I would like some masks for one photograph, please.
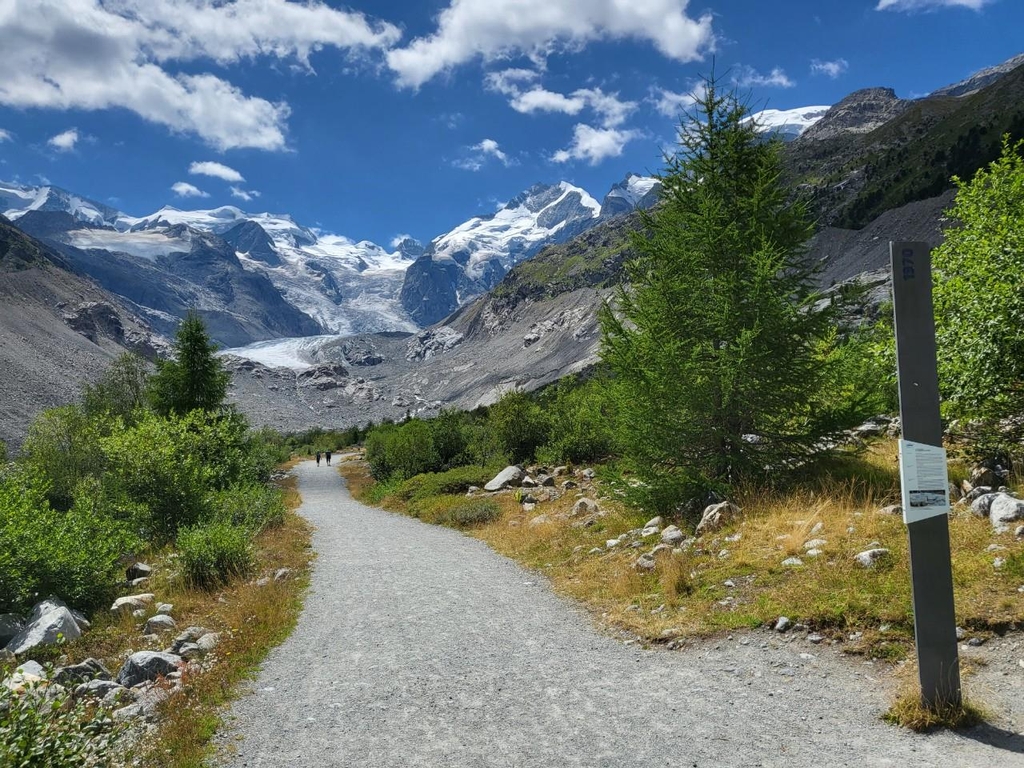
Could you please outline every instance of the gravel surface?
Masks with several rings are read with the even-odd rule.
[[[250,694],[233,704],[230,729],[220,737],[225,765],[236,766],[669,766],[1024,766],[1024,740],[1009,728],[977,728],[963,734],[915,735],[880,722],[892,682],[885,666],[842,657],[832,649],[761,631],[675,651],[645,650],[597,632],[586,613],[554,595],[544,580],[466,536],[353,502],[334,469],[307,462],[297,466],[303,513],[316,527],[313,544],[318,554],[305,607],[295,632],[267,658]]]

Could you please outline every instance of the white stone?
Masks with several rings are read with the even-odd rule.
[[[879,561],[890,555],[890,550],[880,547],[863,551],[854,556],[854,560],[863,567],[868,568],[872,568]]]
[[[521,467],[510,465],[497,474],[492,480],[487,483],[483,488],[487,491],[497,491],[510,486],[516,485],[521,481],[525,474]]]
[[[782,561],[781,565],[788,567],[795,567],[803,565],[803,561],[798,557],[789,557]]]

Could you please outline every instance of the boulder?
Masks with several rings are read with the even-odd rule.
[[[656,516],[645,523],[643,527],[644,529],[653,528],[661,529],[664,523],[662,516]]]
[[[1007,494],[1000,493],[992,500],[989,510],[990,523],[999,533],[1008,530],[1009,524],[1014,521],[1024,519],[1024,502]]]
[[[111,606],[110,611],[116,614],[121,615],[131,613],[137,610],[143,610],[155,599],[155,595],[151,593],[144,593],[117,598]]]
[[[512,465],[506,467],[484,486],[485,491],[496,491],[519,484],[525,475],[524,471],[518,466]]]
[[[651,554],[646,553],[639,556],[635,562],[635,569],[643,571],[653,571],[656,567],[656,560]]]
[[[139,578],[147,578],[151,576],[153,572],[152,566],[141,562],[137,562],[126,569],[126,581],[131,582]]]
[[[596,501],[588,498],[580,498],[574,505],[571,512],[572,516],[583,516],[597,513],[600,511],[599,506]]]
[[[203,634],[196,642],[196,644],[204,653],[208,653],[216,647],[220,640],[220,633],[215,633],[211,632]]]
[[[540,483],[535,479],[529,475],[525,475],[520,482],[521,487],[528,488],[536,488],[540,486]]]
[[[173,610],[173,604],[161,603],[156,606],[156,612],[159,614],[171,614]]]
[[[780,616],[775,623],[774,628],[776,632],[784,633],[794,626],[792,620],[785,616]]]
[[[661,533],[661,538],[662,542],[673,546],[679,544],[685,539],[685,535],[681,529],[674,525],[668,525]]]
[[[171,616],[164,614],[158,614],[148,619],[145,625],[144,634],[157,634],[171,630],[176,628],[176,623]]]
[[[117,683],[129,688],[171,673],[179,669],[183,662],[181,655],[152,651],[140,651],[133,654],[125,661],[116,678]]]
[[[61,685],[68,686],[87,682],[95,679],[104,680],[110,680],[112,676],[101,662],[93,658],[89,658],[78,664],[61,667],[54,671],[53,680]]]
[[[36,685],[46,680],[47,676],[45,670],[40,664],[35,661],[30,660],[25,662],[17,667],[12,675],[4,679],[0,684],[12,691],[19,692],[23,692],[27,687]]]
[[[971,500],[971,509],[974,514],[979,517],[988,517],[992,503],[999,494],[997,493],[985,493]]]
[[[741,511],[739,507],[728,501],[724,501],[717,504],[709,505],[704,511],[695,532],[699,536],[711,532],[716,531],[739,518]]]
[[[179,655],[186,660],[190,660],[200,658],[205,655],[206,652],[196,643],[185,643],[179,650]]]
[[[858,565],[867,568],[873,568],[877,563],[886,559],[890,556],[890,550],[883,548],[873,548],[859,553],[853,557],[855,561]]]
[[[785,567],[797,567],[803,565],[803,561],[799,558],[794,556],[795,557],[788,557],[782,561],[781,565]]]
[[[125,690],[124,686],[121,685],[108,679],[94,679],[80,684],[75,687],[73,692],[76,697],[105,698],[112,693]]]
[[[7,646],[5,645],[19,633],[24,626],[24,622],[21,616],[14,614],[0,614],[0,647]]]
[[[567,466],[556,466],[552,471],[552,475],[555,477],[559,477],[568,474],[569,470]]]
[[[41,645],[50,645],[56,643],[59,639],[70,640],[76,639],[81,636],[81,631],[69,609],[65,607],[57,607],[42,615],[26,624],[18,634],[8,642],[5,649],[15,654],[21,654]]]
[[[554,487],[556,483],[554,476],[545,474],[538,477],[538,481],[542,487]]]
[[[38,602],[34,605],[29,614],[26,623],[31,623],[37,620],[43,615],[59,608],[63,608],[71,610],[64,601],[59,598],[54,596],[50,596],[44,600]]]
[[[803,546],[805,550],[820,549],[828,543],[827,540],[817,538],[806,541]]]

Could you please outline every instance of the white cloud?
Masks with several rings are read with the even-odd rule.
[[[531,114],[535,112],[553,112],[575,116],[588,107],[598,114],[604,127],[614,127],[622,124],[637,108],[637,102],[619,100],[618,93],[608,94],[599,88],[579,89],[567,95],[549,90],[535,83],[541,74],[531,70],[519,69],[511,69],[489,73],[484,81],[488,88],[510,97],[509,105],[515,110],[524,114]],[[530,84],[528,90],[521,90],[520,83]]]
[[[789,78],[781,68],[775,67],[767,74],[758,73],[752,66],[738,65],[733,80],[740,87],[775,87],[788,88],[793,87],[797,84]]]
[[[498,160],[506,167],[516,164],[515,160],[509,157],[506,152],[501,149],[498,142],[487,137],[477,144],[468,148],[469,154],[452,162],[453,166],[462,170],[475,171],[482,169],[488,157],[492,157]]]
[[[876,10],[881,11],[888,10],[908,12],[939,9],[949,7],[962,7],[978,11],[995,0],[879,0]]]
[[[812,59],[810,69],[812,74],[823,74],[834,80],[848,70],[849,65],[847,61],[841,57],[833,61],[822,61],[818,59]]]
[[[0,128],[0,142],[12,140],[12,136],[9,131]]]
[[[521,113],[528,114],[535,112],[553,112],[576,115],[585,107],[587,102],[584,98],[574,95],[568,96],[537,87],[517,95],[510,100],[510,106],[515,110]]]
[[[698,60],[714,47],[711,12],[692,18],[686,15],[688,0],[453,0],[438,16],[437,30],[429,36],[418,38],[405,47],[387,52],[387,62],[402,86],[419,87],[437,75],[478,57],[487,61],[524,54],[539,62],[554,51],[577,48],[595,40],[635,39],[651,42],[666,57],[683,62]]]
[[[301,3],[288,0],[105,0],[5,0],[0,6],[0,37],[3,41],[3,54],[0,58],[0,104],[8,107],[98,110],[121,107],[177,132],[194,133],[219,150],[244,147],[274,150],[284,149],[289,105],[249,95],[222,77],[206,73],[185,74],[177,71],[181,63],[211,61],[226,68],[246,58],[267,57],[296,60],[310,70],[309,54],[327,45],[355,54],[393,46],[401,36],[393,25],[369,22],[362,14],[335,10],[320,2]]]
[[[205,198],[210,195],[189,183],[180,181],[171,186],[171,190],[179,197],[198,197]]]
[[[574,140],[568,148],[558,151],[551,157],[554,162],[563,163],[572,160],[585,160],[594,166],[606,158],[621,156],[626,143],[643,135],[639,130],[600,129],[584,124],[577,124],[574,129]]]
[[[517,95],[520,91],[520,84],[534,82],[541,77],[541,73],[536,71],[522,68],[510,68],[505,70],[489,72],[485,78],[485,83],[489,89],[508,95]]]
[[[230,188],[231,196],[247,202],[249,202],[256,198],[260,197],[260,192],[256,190],[245,190],[239,187],[232,185]]]
[[[667,117],[677,118],[695,102],[694,94],[687,92],[679,93],[658,87],[652,90],[652,100],[657,111]]]
[[[404,241],[409,240],[414,240],[410,234],[396,234],[390,241],[390,247],[393,249],[397,249]]]
[[[220,163],[211,161],[204,161],[202,162],[192,162],[188,170],[189,174],[196,175],[204,175],[222,179],[224,181],[236,183],[243,182],[244,178],[238,171],[230,167]]]
[[[71,128],[50,138],[47,142],[48,145],[59,152],[67,152],[73,150],[80,137],[76,128]]]

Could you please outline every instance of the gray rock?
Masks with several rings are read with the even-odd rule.
[[[635,567],[637,570],[648,571],[653,571],[656,567],[656,559],[648,553],[646,553],[639,556],[635,562]]]
[[[671,545],[676,545],[682,542],[685,538],[685,534],[676,525],[670,525],[661,531],[661,538],[662,542]]]
[[[72,615],[79,627],[83,632],[91,628],[91,623],[82,612],[75,609],[69,609]]]
[[[141,651],[133,654],[125,661],[116,679],[118,683],[126,687],[134,687],[144,682],[153,680],[177,670],[184,661],[179,655],[153,651]]]
[[[542,487],[554,487],[556,483],[554,476],[550,475],[541,475],[538,479],[538,481]]]
[[[80,684],[75,687],[73,692],[76,697],[100,698],[104,699],[110,694],[114,692],[120,692],[125,690],[124,686],[110,680],[98,679],[94,679]]]
[[[558,466],[553,469],[551,474],[555,477],[559,477],[565,475],[569,473],[568,467],[563,465],[564,466]]]
[[[1019,539],[1024,538],[1024,525],[1020,525],[1016,527],[1014,532],[1015,538]]]
[[[541,514],[536,516],[529,520],[528,526],[534,527],[550,523],[551,521],[549,517],[545,514]]]
[[[740,508],[728,501],[723,502],[706,507],[702,514],[702,518],[695,531],[698,536],[715,531],[736,520],[741,514]]]
[[[970,502],[972,502],[984,495],[986,495],[994,492],[994,489],[990,486],[979,486],[975,487],[969,487],[969,489],[965,491],[963,498]]]
[[[292,572],[290,568],[280,568],[275,571],[274,577],[274,581],[281,581],[286,579],[290,576]]]
[[[988,517],[990,512],[990,508],[993,502],[999,495],[998,493],[985,493],[974,499],[971,504],[971,509],[974,514],[979,517]]]
[[[529,475],[525,475],[520,482],[521,487],[528,488],[536,488],[540,486],[540,483],[535,479]]]
[[[781,565],[787,567],[797,567],[803,565],[803,561],[798,557],[789,557],[782,561]]]
[[[155,600],[155,595],[151,593],[144,593],[117,598],[111,606],[110,611],[119,615],[132,613],[136,610],[143,610]]]
[[[69,609],[65,607],[57,607],[29,622],[6,644],[6,650],[16,654],[22,654],[41,645],[51,645],[61,640],[74,640],[81,636],[81,631]]]
[[[153,569],[149,564],[138,562],[130,566],[126,571],[126,581],[131,582],[138,578],[149,577],[153,574]]]
[[[859,553],[853,557],[855,562],[861,566],[867,568],[872,568],[879,562],[890,557],[890,550],[883,548],[873,548]]]
[[[205,655],[206,653],[201,646],[196,643],[185,643],[179,649],[178,654],[183,658],[187,660],[198,659]]]
[[[876,514],[896,516],[902,516],[903,511],[902,509],[902,505],[898,504],[893,504],[881,508],[876,511]]]
[[[145,635],[155,634],[159,634],[176,628],[176,623],[171,616],[164,614],[158,614],[148,619],[146,623],[143,631]]]
[[[776,621],[774,627],[775,631],[783,633],[792,628],[793,622],[787,616],[780,616]]]
[[[663,518],[660,516],[656,516],[648,521],[644,524],[643,528],[657,528],[660,530],[664,524]]]
[[[0,647],[4,646],[24,628],[24,622],[22,617],[16,614],[0,614]]]
[[[807,636],[807,640],[813,644],[820,644],[824,639],[823,635],[816,633],[812,633]]]
[[[1008,523],[1024,518],[1024,502],[1007,494],[999,493],[991,502],[989,510],[990,523],[999,533],[1009,529]]]
[[[820,549],[828,543],[827,540],[817,538],[806,541],[803,546],[805,550]]]
[[[111,714],[114,721],[119,723],[139,717],[143,714],[142,706],[136,702],[116,710]]]
[[[594,470],[590,468],[585,468],[581,473],[584,478],[589,479],[593,479],[596,474]]]
[[[159,614],[164,614],[168,615],[172,613],[173,609],[173,604],[165,603],[161,603],[156,606],[156,612]]]
[[[663,543],[659,543],[650,551],[649,555],[656,558],[660,553],[665,552],[670,552],[674,548],[669,544]]]
[[[130,581],[129,585],[134,588],[142,586],[146,584],[150,581],[150,577],[140,577]]]
[[[600,513],[598,502],[588,498],[580,498],[574,505],[571,512],[572,516],[582,516]]]
[[[196,645],[207,654],[214,649],[220,642],[220,633],[209,632],[204,634],[196,640]]]
[[[18,666],[10,676],[2,680],[1,685],[12,691],[23,691],[25,688],[39,684],[47,679],[46,671],[38,662],[31,660],[25,662]]]
[[[96,659],[90,657],[78,664],[61,667],[54,671],[53,680],[62,685],[68,686],[87,682],[95,679],[102,680],[111,680],[111,675],[104,665]]]
[[[489,491],[497,491],[510,486],[518,485],[521,481],[525,474],[521,468],[512,464],[500,472],[490,481],[484,486],[484,490]]]
[[[578,483],[573,480],[569,479],[562,482],[561,487],[564,490],[570,490],[575,489],[579,487]]]

